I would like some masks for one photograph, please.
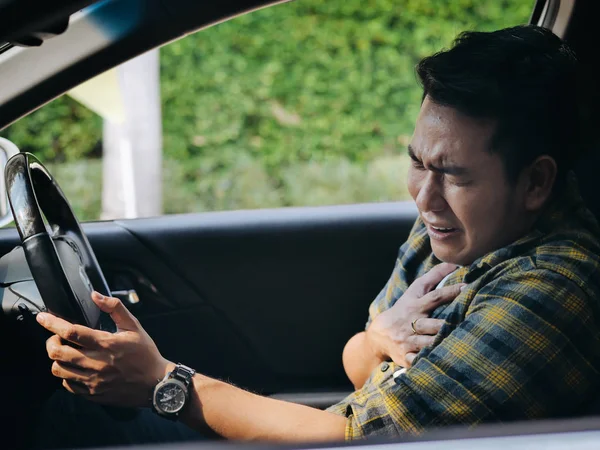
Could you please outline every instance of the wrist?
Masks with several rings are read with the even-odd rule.
[[[159,371],[160,374],[162,379],[168,375],[169,373],[173,371],[177,364],[168,360],[164,360]]]
[[[156,384],[165,378],[168,374],[170,372],[175,368],[176,364],[164,358],[160,358],[162,359],[154,366],[154,368],[151,373],[149,380],[153,389],[156,385]]]
[[[366,330],[365,335],[365,350],[371,358],[375,358],[378,360],[383,361],[387,359],[387,352],[382,347],[376,337],[376,330],[375,332],[372,323],[371,326]]]
[[[147,405],[144,406],[152,407],[154,391],[157,385],[175,368],[176,364],[170,361],[163,358],[161,361],[156,364],[147,379],[146,383],[149,393]]]

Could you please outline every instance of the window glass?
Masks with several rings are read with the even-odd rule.
[[[153,189],[133,186],[129,172],[144,160],[121,154],[119,167],[103,165],[107,142],[106,121],[74,99],[64,95],[1,132],[22,149],[36,154],[55,175],[81,220],[148,215],[141,209],[108,211],[110,199],[101,200],[109,182],[117,202],[158,201],[158,209],[150,213],[180,213],[219,210],[409,200],[404,180],[408,161],[406,150],[420,103],[421,92],[414,73],[414,65],[422,57],[449,46],[458,32],[465,30],[492,30],[527,22],[535,2],[520,0],[327,0],[301,0],[257,11],[218,25],[160,48],[160,113],[162,117],[162,146],[157,129],[156,147],[161,151],[162,170],[143,176]],[[131,139],[129,151],[138,152],[141,139]]]

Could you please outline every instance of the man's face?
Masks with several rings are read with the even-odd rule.
[[[518,238],[524,231],[524,197],[518,183],[513,186],[506,178],[503,162],[498,154],[489,151],[496,125],[494,121],[480,121],[464,115],[453,108],[436,104],[427,97],[422,105],[409,150],[412,161],[408,177],[408,189],[416,203],[428,231],[435,256],[442,261],[463,265],[467,265],[489,252],[506,245]]]

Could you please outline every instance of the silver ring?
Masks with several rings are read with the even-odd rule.
[[[421,319],[422,318],[417,318],[411,322],[411,326],[413,334],[413,335],[417,335],[419,334],[416,329],[416,325],[417,321]]]

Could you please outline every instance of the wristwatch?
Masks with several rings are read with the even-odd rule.
[[[153,392],[152,401],[153,410],[161,416],[169,419],[176,420],[179,414],[185,406],[189,398],[189,386],[196,371],[182,364],[177,364],[174,369],[165,376],[155,387]]]

